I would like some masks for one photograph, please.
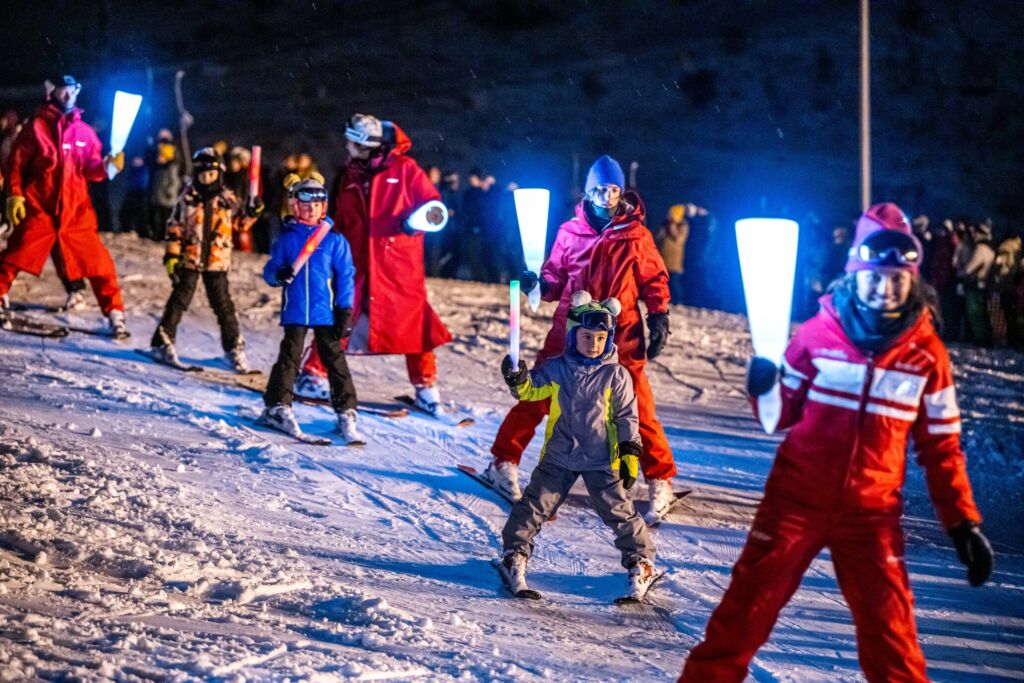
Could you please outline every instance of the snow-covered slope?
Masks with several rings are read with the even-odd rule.
[[[614,607],[625,580],[608,532],[584,505],[568,504],[543,532],[531,567],[533,584],[548,598],[539,604],[508,599],[488,561],[497,554],[506,509],[497,497],[454,469],[460,462],[482,467],[499,421],[511,402],[495,370],[504,351],[506,292],[500,287],[460,282],[430,281],[431,298],[457,339],[439,352],[445,398],[476,416],[475,426],[454,430],[415,415],[400,419],[361,417],[370,445],[360,449],[302,446],[250,427],[245,419],[259,408],[259,395],[149,364],[131,349],[146,346],[168,288],[156,246],[121,235],[108,239],[122,275],[134,337],[125,345],[86,335],[50,342],[0,331],[0,645],[0,678],[156,680],[672,680],[726,586],[777,442],[759,432],[739,388],[750,345],[741,316],[677,308],[668,352],[650,368],[660,414],[681,467],[675,488],[694,488],[688,509],[655,531],[660,564],[672,573],[655,590],[651,606]],[[999,557],[991,586],[969,589],[951,546],[934,521],[916,467],[908,483],[908,557],[929,673],[937,681],[1015,679],[1024,671],[1024,538],[1021,528],[1024,369],[1020,355],[954,349],[972,479]],[[815,562],[752,669],[755,680],[860,680],[853,629],[826,556]],[[255,277],[262,259],[242,255],[233,285],[254,366],[269,369],[279,343],[274,292]],[[219,339],[212,315],[200,293],[179,334],[180,352],[190,362],[219,367]],[[362,400],[383,401],[408,390],[400,358],[356,358],[351,361]],[[12,292],[14,300],[62,299],[51,270],[42,280],[20,279]],[[309,432],[328,432],[333,420],[327,409],[300,405],[296,413]],[[542,340],[548,308],[525,318],[524,344],[535,351]],[[99,324],[95,310],[74,317],[83,324]],[[536,442],[523,463],[527,472],[537,460]]]

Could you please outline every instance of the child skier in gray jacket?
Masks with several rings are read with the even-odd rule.
[[[499,568],[513,593],[520,597],[540,597],[525,585],[526,564],[532,553],[534,536],[560,505],[577,479],[582,476],[594,509],[615,534],[615,546],[621,551],[622,565],[629,570],[630,597],[642,599],[655,576],[653,562],[656,551],[643,521],[626,492],[636,481],[641,450],[636,399],[629,373],[619,364],[614,339],[615,320],[622,307],[615,298],[596,303],[586,291],[574,293],[567,326],[567,345],[564,354],[529,372],[522,360],[516,369],[507,355],[502,365],[502,373],[514,397],[522,401],[552,400],[540,460],[521,499],[514,505],[502,533],[504,552]]]

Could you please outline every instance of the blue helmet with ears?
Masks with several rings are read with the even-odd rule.
[[[621,305],[617,298],[612,297],[600,302],[595,302],[589,292],[581,290],[573,294],[567,320],[567,349],[574,349],[576,345],[576,331],[580,328],[595,330],[603,330],[608,332],[608,338],[603,353],[607,353],[614,343],[617,316],[621,313]]]

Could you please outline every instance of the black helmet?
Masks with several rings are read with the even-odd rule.
[[[197,174],[203,171],[211,170],[215,170],[223,173],[225,165],[222,156],[212,147],[205,147],[196,151],[192,158],[194,172]]]
[[[66,74],[60,73],[58,74],[52,74],[47,80],[52,84],[54,88],[80,86],[81,84],[74,76]]]

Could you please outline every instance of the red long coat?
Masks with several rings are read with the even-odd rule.
[[[440,200],[440,195],[425,173],[407,153],[412,141],[395,125],[397,142],[382,165],[369,174],[357,161],[350,163],[338,184],[335,224],[351,245],[356,270],[355,283],[354,320],[364,313],[369,314],[369,349],[371,353],[388,354],[422,353],[448,342],[453,338],[427,301],[422,234],[408,235],[402,229],[403,222],[418,208],[430,200]]]
[[[0,260],[21,270],[39,275],[56,242],[59,246],[69,280],[115,275],[114,265],[97,232],[97,219],[88,195],[87,183],[104,181],[106,176],[101,157],[101,143],[93,129],[81,120],[81,110],[76,108],[66,115],[51,103],[40,106],[16,139],[6,169],[9,196],[25,197],[26,216],[15,230]]]
[[[643,300],[650,314],[667,312],[670,298],[667,272],[650,232],[644,225],[645,207],[639,195],[629,192],[623,197],[632,209],[614,218],[612,225],[598,233],[588,224],[583,202],[576,206],[575,217],[561,225],[551,252],[539,274],[549,284],[543,296],[544,300],[559,302],[553,317],[552,326],[540,355],[539,361],[561,354],[564,349],[566,322],[574,291],[586,290],[597,300],[615,296],[622,305],[622,311],[618,317],[615,338],[621,363],[643,365],[646,361],[646,346],[639,301]]]
[[[928,489],[941,521],[949,529],[966,520],[981,521],[969,483],[960,444],[961,425],[948,353],[934,330],[928,311],[888,348],[869,358],[846,337],[829,296],[823,297],[821,311],[799,329],[786,350],[782,386],[783,410],[778,428],[790,430],[780,447],[766,485],[766,500],[778,496],[815,510],[832,512],[851,511],[900,515],[908,438],[912,434],[918,461],[925,470]]]

